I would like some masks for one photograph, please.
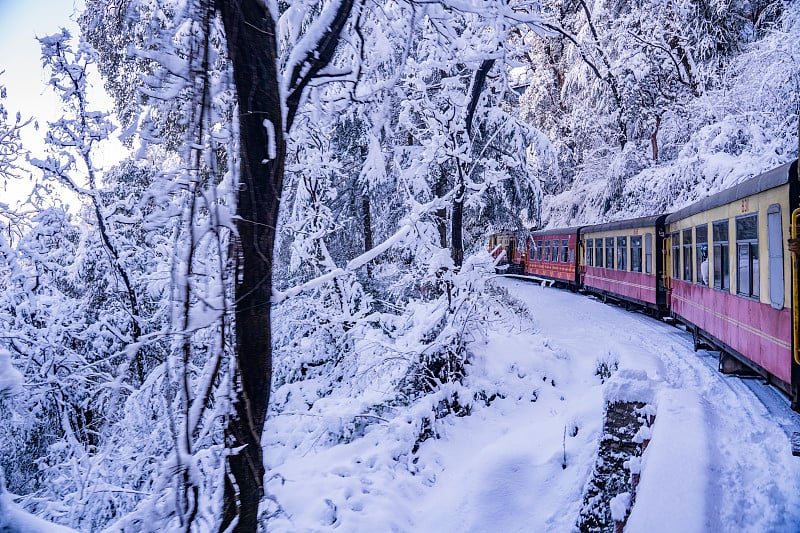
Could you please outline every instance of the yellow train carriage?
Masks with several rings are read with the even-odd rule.
[[[666,217],[665,264],[669,279],[668,297],[672,316],[687,325],[694,334],[696,347],[703,341],[721,350],[721,366],[727,367],[731,357],[775,382],[797,401],[800,378],[797,365],[793,360],[792,297],[791,255],[787,246],[791,225],[791,214],[800,202],[796,163],[787,164],[704,199]]]

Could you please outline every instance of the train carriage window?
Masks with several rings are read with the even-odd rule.
[[[696,283],[707,286],[709,278],[708,257],[708,225],[702,225],[695,228],[695,243]]]
[[[605,240],[605,268],[610,269],[614,268],[614,237],[607,237]]]
[[[645,274],[652,274],[653,256],[653,252],[652,233],[645,233]]]
[[[561,262],[565,263],[569,261],[569,254],[568,241],[567,239],[563,239],[562,241],[561,239]]]
[[[758,249],[758,224],[757,215],[748,215],[736,219],[737,272],[737,294],[749,297],[759,297],[760,280]]]
[[[682,239],[683,247],[682,245],[683,259],[683,280],[686,281],[691,282],[693,277],[693,269],[692,250],[693,246],[692,231],[690,228],[682,231]]]
[[[627,261],[627,237],[621,236],[617,238],[617,269],[623,271],[627,271],[626,259]]]
[[[544,261],[550,261],[550,246],[551,242],[549,240],[545,240],[544,243]]]
[[[631,258],[631,271],[642,273],[642,240],[641,236],[630,236]]]
[[[673,232],[670,237],[671,243],[672,260],[671,262],[672,268],[671,277],[674,279],[680,279],[680,249],[679,232]]]
[[[575,260],[575,249],[571,248],[569,250],[568,262],[571,264],[574,264]]]
[[[713,278],[714,288],[722,290],[730,290],[729,244],[728,237],[728,220],[714,222],[712,226],[714,274]]]
[[[594,252],[594,246],[593,248],[594,240],[592,239],[586,239],[586,253],[585,262],[586,266],[593,266]]]
[[[781,209],[779,204],[774,204],[768,207],[767,216],[768,250],[768,257],[770,301],[772,307],[776,309],[782,309],[784,305],[784,269],[782,223]]]
[[[559,246],[559,240],[553,240],[552,242],[551,261],[554,262],[558,262],[559,260],[560,253]]]
[[[603,268],[603,240],[599,238],[595,240],[595,261],[594,263],[596,267]]]
[[[536,259],[537,261],[541,261],[543,256],[543,241],[541,240],[537,240],[536,243]]]

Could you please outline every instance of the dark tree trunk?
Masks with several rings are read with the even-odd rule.
[[[362,208],[364,239],[364,251],[366,252],[370,250],[374,247],[373,240],[373,236],[371,226],[371,204],[369,195],[365,192],[362,196]]]
[[[272,368],[270,323],[273,249],[283,180],[286,149],[277,72],[277,48],[275,38],[275,22],[262,2],[255,0],[217,0],[217,6],[221,13],[226,33],[228,54],[232,62],[240,115],[240,180],[237,227],[239,238],[236,257],[235,312],[236,327],[234,388],[235,396],[234,411],[226,426],[226,446],[228,450],[242,449],[229,455],[224,490],[224,507],[221,531],[237,520],[233,531],[256,531],[258,505],[264,493],[264,471],[261,440],[269,397]]]
[[[440,244],[441,248],[447,248],[447,211],[446,206],[435,210],[435,220],[440,239]],[[446,171],[442,166],[439,166],[439,173],[438,178],[435,184],[435,190],[434,192],[437,198],[443,198],[447,192],[448,183]]]
[[[370,196],[366,190],[362,196],[362,214],[364,243],[364,251],[366,252],[372,249],[374,245],[373,240],[373,235],[371,225],[371,205]],[[368,277],[372,274],[371,262],[366,265]]]
[[[227,473],[224,489],[223,515],[220,530],[233,526],[234,532],[255,532],[258,526],[258,506],[264,494],[264,470],[261,442],[269,398],[272,369],[271,334],[271,305],[273,250],[283,182],[286,151],[285,132],[289,131],[301,103],[303,90],[333,58],[344,26],[353,8],[354,0],[333,1],[326,9],[334,10],[328,26],[304,57],[292,69],[286,100],[286,116],[283,116],[277,65],[279,60],[276,37],[276,23],[263,0],[214,0],[225,27],[228,54],[232,64],[239,108],[240,136],[240,179],[238,199],[235,293],[236,340],[235,344],[233,386],[235,397],[232,413],[225,432],[227,450],[236,450],[227,457]]]
[[[459,162],[458,167],[458,173],[456,189],[452,209],[451,234],[451,256],[457,270],[463,263],[464,252],[463,241],[463,206],[465,191],[463,171],[461,164]]]
[[[457,269],[462,266],[464,254],[463,237],[463,218],[464,202],[466,190],[465,183],[467,177],[462,163],[457,160],[457,177],[455,195],[453,200],[451,226],[451,256]],[[470,90],[470,99],[466,110],[465,127],[470,143],[472,139],[474,117],[488,74],[494,64],[495,59],[488,59],[483,61],[475,73]]]

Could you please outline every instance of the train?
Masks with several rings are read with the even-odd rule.
[[[800,179],[797,159],[711,195],[674,212],[592,225],[582,225],[533,231],[522,235],[510,232],[489,235],[489,248],[503,272],[585,293],[681,324],[692,334],[695,350],[705,347],[719,352],[719,367],[722,372],[757,374],[789,395],[792,409],[800,413],[800,276],[798,258],[800,250]]]

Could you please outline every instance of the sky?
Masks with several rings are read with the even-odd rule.
[[[60,101],[45,85],[45,75],[41,67],[39,42],[35,38],[57,33],[63,27],[69,30],[74,38],[80,34],[76,21],[83,8],[83,0],[0,0],[0,72],[5,71],[0,77],[0,84],[6,85],[7,93],[6,106],[11,116],[18,111],[25,117],[33,117],[40,125],[38,132],[29,126],[23,133],[23,142],[34,157],[42,157],[44,153],[43,139],[48,122],[59,117]],[[29,179],[18,183],[9,183],[7,191],[0,190],[0,203],[14,204],[25,197],[30,185]],[[100,77],[95,75],[89,106],[97,109],[110,110],[110,99],[104,94]],[[111,143],[113,147],[95,155],[101,166],[109,166],[117,162],[124,154],[118,143]]]
[[[6,70],[0,79],[8,90],[8,108],[13,111],[16,106],[24,115],[35,116],[54,116],[58,110],[58,100],[49,94],[44,85],[44,74],[41,67],[39,45],[35,38],[58,32],[61,27],[69,29],[74,35],[78,34],[77,24],[73,21],[77,16],[76,3],[71,0],[0,0],[0,48],[3,52],[0,58],[0,71]]]

